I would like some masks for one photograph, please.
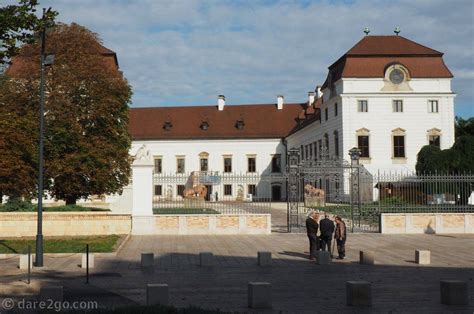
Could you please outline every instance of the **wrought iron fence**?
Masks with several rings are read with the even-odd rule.
[[[272,174],[244,173],[226,173],[210,171],[196,171],[191,173],[181,174],[154,174],[153,181],[154,194],[153,199],[153,209],[155,214],[221,214],[264,213],[270,213],[272,202],[286,201],[286,176],[280,173]]]

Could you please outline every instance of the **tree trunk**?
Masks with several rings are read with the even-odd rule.
[[[66,205],[76,205],[76,200],[77,200],[75,196],[69,196],[67,197],[66,198]]]

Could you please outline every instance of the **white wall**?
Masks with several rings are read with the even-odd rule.
[[[441,149],[448,149],[454,142],[454,99],[455,95],[450,91],[450,79],[414,79],[408,82],[413,91],[407,92],[379,92],[384,84],[383,79],[344,79],[344,90],[341,95],[343,111],[344,141],[344,150],[346,151],[357,145],[356,131],[362,128],[370,129],[370,159],[362,161],[370,172],[399,170],[410,171],[415,171],[417,153],[422,147],[428,144],[428,130],[436,128],[441,130]],[[405,130],[405,146],[406,160],[392,159],[392,129],[401,128]],[[403,112],[393,112],[392,103],[393,99],[403,99]],[[438,100],[439,108],[439,113],[429,113],[428,108],[428,100]],[[358,100],[368,100],[368,112],[358,112]]]

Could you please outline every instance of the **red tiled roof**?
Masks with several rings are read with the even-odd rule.
[[[345,54],[329,67],[329,71],[332,77],[331,80],[335,82],[343,77],[377,78],[382,78],[387,65],[395,62],[400,63],[408,69],[412,78],[453,78],[452,74],[445,64],[442,58],[443,53],[414,42],[401,36],[365,36]],[[328,77],[322,87],[322,89],[327,88],[329,84],[329,72]]]
[[[200,139],[228,139],[251,138],[283,138],[299,125],[297,118],[301,110],[306,108],[307,103],[297,103],[295,104],[284,104],[283,109],[278,110],[276,104],[245,105],[226,105],[223,111],[219,111],[217,106],[158,107],[150,108],[130,108],[129,132],[134,140],[147,140]],[[235,125],[240,119],[244,124],[243,130],[239,130]],[[205,132],[200,126],[205,120],[210,126]],[[170,122],[172,126],[168,131],[164,129],[165,122]]]

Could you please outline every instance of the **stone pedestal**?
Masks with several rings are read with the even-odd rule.
[[[266,282],[248,282],[248,307],[254,309],[268,309],[272,307],[272,301],[271,284]]]
[[[19,269],[28,269],[28,254],[22,254],[20,255],[19,264]],[[30,255],[30,269],[34,268],[33,267],[33,255]]]
[[[430,263],[430,251],[424,250],[416,250],[415,253],[415,259],[417,264],[424,265],[429,265]]]
[[[146,291],[146,304],[149,305],[161,304],[162,305],[168,305],[169,303],[169,291],[168,284],[147,284]]]
[[[271,266],[272,262],[272,256],[271,252],[267,252],[261,251],[259,252],[258,253],[258,265],[261,266]]]
[[[350,306],[371,306],[372,302],[371,289],[371,283],[366,281],[346,281],[346,304]]]
[[[468,305],[468,288],[467,281],[459,280],[440,280],[440,289],[441,303],[447,305]]]
[[[213,253],[211,252],[202,252],[199,254],[200,266],[202,267],[206,267],[213,266],[214,264]]]
[[[89,254],[89,268],[94,268],[95,262],[94,254],[90,253]],[[87,254],[85,253],[82,254],[81,268],[86,268],[87,262]]]
[[[374,255],[373,252],[364,251],[360,251],[360,264],[365,265],[374,265],[375,263]]]
[[[58,301],[62,302],[63,300],[63,286],[46,286],[40,288],[40,293],[39,297],[40,301],[44,301],[48,302],[49,300],[54,301]]]
[[[154,253],[142,253],[141,256],[141,268],[149,268],[154,266]]]
[[[317,251],[316,254],[316,261],[318,265],[326,265],[331,263],[331,259],[330,252],[328,251]]]
[[[135,156],[135,159],[131,167],[132,171],[132,233],[133,235],[154,234],[153,205],[153,175],[154,161],[146,145],[144,143],[138,150]]]

